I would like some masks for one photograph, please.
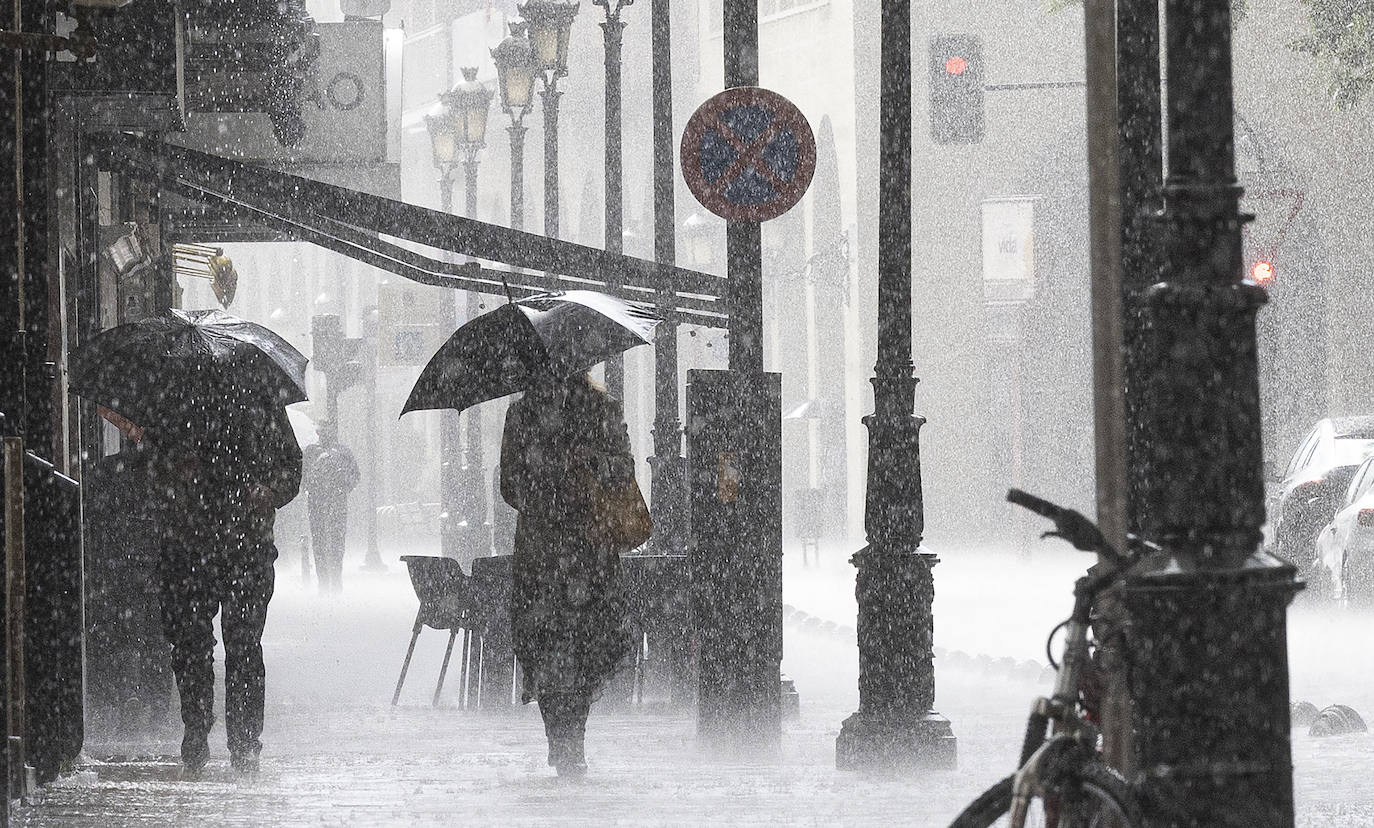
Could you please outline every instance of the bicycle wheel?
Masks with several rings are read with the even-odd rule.
[[[1049,799],[1038,795],[1032,800],[1025,824],[1026,828],[1136,828],[1139,823],[1138,809],[1126,783],[1120,776],[1099,761],[1075,769],[1073,778],[1054,793]],[[986,791],[965,809],[951,824],[951,828],[990,828],[1009,825],[1013,777],[1007,777]]]

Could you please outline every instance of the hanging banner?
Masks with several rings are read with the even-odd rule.
[[[991,302],[1023,302],[1033,297],[1035,281],[1034,236],[1035,203],[1040,196],[1019,196],[1015,197],[987,199],[982,204],[982,257],[985,300]]]

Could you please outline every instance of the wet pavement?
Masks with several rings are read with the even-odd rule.
[[[402,570],[380,576],[353,576],[343,600],[321,600],[284,573],[268,625],[269,705],[262,772],[250,777],[230,771],[221,727],[212,736],[212,763],[200,781],[182,780],[174,758],[179,732],[90,733],[85,758],[75,773],[44,789],[38,800],[21,808],[15,824],[26,826],[568,825],[587,824],[946,825],[963,804],[1012,768],[1030,698],[1040,688],[1032,670],[1010,668],[1043,656],[1043,636],[1067,607],[1072,576],[1087,561],[1065,553],[1039,553],[1030,563],[1011,555],[946,553],[937,574],[937,641],[946,655],[937,674],[940,711],[950,718],[959,741],[959,770],[876,777],[835,771],[834,742],[841,720],[855,709],[857,668],[853,639],[852,576],[838,550],[818,567],[804,568],[790,555],[784,596],[790,605],[784,668],[801,692],[801,717],[787,723],[779,758],[714,755],[698,746],[689,714],[667,710],[652,694],[643,706],[594,710],[587,739],[591,775],[583,782],[560,781],[545,764],[542,729],[534,707],[497,714],[457,709],[452,679],[437,709],[429,704],[446,636],[430,631],[422,635],[399,707],[388,705],[416,604]],[[1374,826],[1374,737],[1364,734],[1321,739],[1294,733],[1295,782],[1299,826]],[[1299,607],[1293,613],[1294,696],[1323,705],[1339,701],[1371,714],[1370,658],[1358,644],[1374,632],[1374,618]],[[998,606],[998,621],[985,620],[987,607]]]

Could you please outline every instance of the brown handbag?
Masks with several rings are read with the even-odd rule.
[[[653,532],[653,522],[648,508],[635,478],[631,476],[626,483],[605,485],[593,478],[591,489],[593,515],[598,539],[617,553],[630,551],[647,542]]]

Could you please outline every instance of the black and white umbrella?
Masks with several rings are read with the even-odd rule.
[[[253,416],[263,409],[306,400],[305,372],[308,359],[283,338],[262,326],[216,310],[173,310],[101,332],[72,352],[71,392],[111,409],[141,427],[173,438],[183,432],[218,428],[239,413]]]
[[[530,389],[542,375],[573,376],[635,346],[650,343],[653,327],[661,320],[647,307],[594,291],[574,290],[536,295],[513,302],[469,321],[457,330],[432,357],[417,380],[402,411],[451,408],[459,411],[485,401]]]

